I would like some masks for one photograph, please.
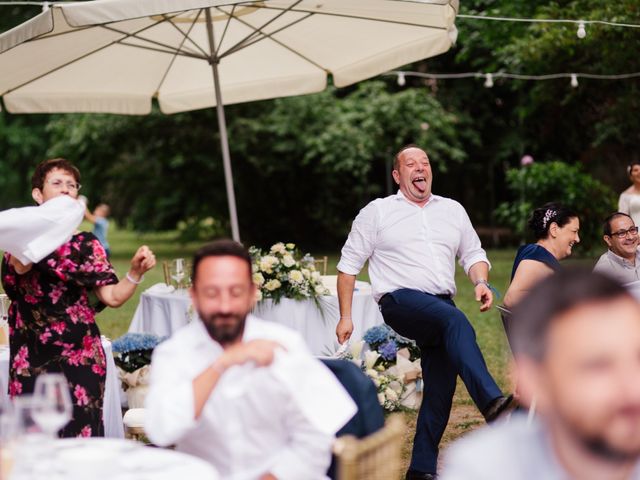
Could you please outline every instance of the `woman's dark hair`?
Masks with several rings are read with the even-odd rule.
[[[574,218],[578,217],[577,213],[572,209],[556,202],[550,202],[534,210],[528,222],[528,225],[532,231],[536,240],[547,238],[549,233],[549,228],[552,223],[556,223],[558,227],[562,227],[569,223]]]
[[[80,173],[77,167],[67,160],[63,158],[56,158],[42,161],[36,168],[32,176],[31,182],[32,184],[32,189],[36,189],[43,190],[45,180],[47,175],[51,170],[56,169],[62,170],[72,175],[77,183],[80,183]]]
[[[630,175],[631,173],[632,168],[636,165],[640,165],[640,159],[638,159],[630,161],[627,167],[627,174]]]

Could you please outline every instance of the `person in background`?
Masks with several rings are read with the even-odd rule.
[[[640,224],[640,160],[634,160],[627,166],[627,173],[632,184],[619,195],[618,211],[630,215],[636,225]]]
[[[464,208],[458,202],[432,193],[432,169],[427,153],[416,145],[407,145],[395,155],[392,175],[399,187],[397,194],[372,201],[360,211],[343,248],[338,266],[338,290],[340,319],[335,330],[339,343],[347,342],[353,330],[351,309],[356,276],[368,260],[374,299],[379,303],[385,323],[401,335],[415,340],[420,348],[424,385],[423,400],[418,417],[411,461],[406,480],[424,480],[436,478],[439,444],[448,421],[458,374],[462,378],[473,400],[487,421],[493,421],[511,405],[513,396],[504,396],[490,374],[476,340],[475,331],[462,311],[457,308],[453,300],[456,290],[454,273],[456,257],[474,286],[474,294],[482,312],[492,307],[493,295],[488,283],[489,262]]]
[[[594,271],[605,273],[623,283],[628,283],[640,280],[640,263],[638,247],[639,242],[638,229],[630,215],[620,212],[615,212],[606,218],[603,226],[604,240],[608,247],[607,253],[602,254],[595,266]]]
[[[483,428],[459,439],[445,452],[442,480],[534,480],[541,479],[620,480],[640,478],[640,305],[622,285],[606,275],[568,268],[540,282],[514,309],[513,347],[515,359],[513,368],[518,378],[521,401],[526,405],[536,404],[536,415],[529,423],[525,414],[513,414],[509,420],[490,428]]]
[[[39,262],[23,264],[15,257],[5,252],[2,263],[1,281],[4,289],[11,301],[8,318],[10,330],[10,350],[9,393],[12,397],[32,393],[37,376],[44,373],[62,373],[68,382],[73,406],[73,418],[61,431],[63,437],[90,436],[104,436],[102,412],[106,373],[106,360],[95,315],[107,306],[118,307],[130,298],[143,279],[143,274],[155,266],[155,256],[147,246],[140,246],[131,260],[130,268],[125,277],[119,281],[98,239],[89,232],[77,232],[69,240]],[[80,171],[66,159],[57,158],[42,162],[36,168],[32,177],[32,198],[40,205],[57,196],[66,195],[77,199],[80,186]]]
[[[301,337],[295,332],[272,322],[264,321],[250,314],[256,300],[257,291],[252,279],[251,257],[242,244],[229,240],[220,240],[201,248],[194,256],[192,276],[191,298],[199,319],[179,330],[153,351],[150,388],[146,400],[145,430],[151,441],[160,446],[176,445],[177,450],[197,456],[211,463],[225,480],[326,479],[335,434],[357,411],[356,405],[329,369],[311,355]]]
[[[536,283],[561,268],[559,261],[571,255],[573,247],[580,241],[579,234],[580,223],[577,214],[571,209],[559,203],[548,203],[534,210],[528,223],[536,241],[522,246],[518,249],[512,269],[510,284],[504,296],[504,305],[509,309],[513,308],[519,301]]]
[[[87,207],[85,214],[85,219],[94,224],[93,233],[103,246],[107,255],[107,258],[110,258],[111,254],[108,241],[107,239],[109,224],[108,218],[110,214],[110,207],[104,203],[98,203],[92,214]]]

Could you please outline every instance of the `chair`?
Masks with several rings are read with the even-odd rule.
[[[314,260],[314,264],[317,271],[322,275],[326,275],[327,273],[328,261],[328,257],[326,256],[321,257],[323,258],[315,258]]]
[[[385,426],[380,430],[362,439],[358,439],[352,436],[342,436],[335,441],[333,450],[338,462],[338,480],[398,480],[401,476],[401,454],[402,442],[405,431],[404,421],[398,413],[389,417]]]

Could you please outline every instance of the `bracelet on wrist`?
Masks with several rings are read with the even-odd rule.
[[[488,281],[484,279],[479,279],[481,280],[477,280],[474,284],[474,286],[478,286],[479,284],[483,284],[490,288],[492,288],[491,287]]]
[[[142,283],[144,279],[144,275],[141,276],[139,280],[136,281],[130,274],[128,271],[126,274],[126,278],[127,280],[135,285],[138,285]]]

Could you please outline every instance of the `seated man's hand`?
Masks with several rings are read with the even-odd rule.
[[[227,368],[234,365],[240,365],[248,362],[252,362],[259,366],[265,366],[270,365],[273,361],[276,349],[280,348],[284,349],[284,347],[275,341],[258,339],[236,344],[226,349],[220,360],[223,365]]]

